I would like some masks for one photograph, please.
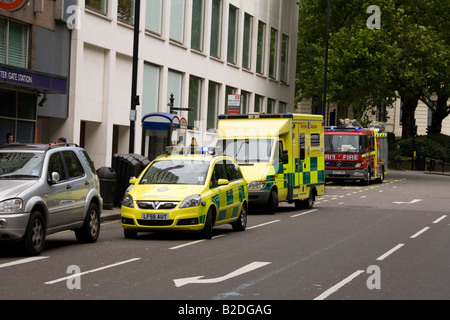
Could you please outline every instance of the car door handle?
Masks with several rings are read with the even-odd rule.
[[[73,187],[71,185],[67,185],[66,188],[68,190],[69,190]]]
[[[87,182],[86,180],[85,185],[89,185],[90,184],[88,180]]]

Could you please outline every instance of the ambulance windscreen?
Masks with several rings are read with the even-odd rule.
[[[235,139],[223,140],[219,141],[219,146],[223,147],[224,155],[230,156],[235,158],[239,164],[267,163],[270,161],[274,140],[270,139],[250,139]]]

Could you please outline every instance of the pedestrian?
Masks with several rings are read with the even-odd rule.
[[[11,133],[7,133],[6,138],[6,143],[9,143],[7,144],[14,142],[14,135]]]
[[[57,144],[65,144],[67,141],[65,137],[60,137],[57,142]]]
[[[197,142],[195,137],[193,137],[191,141],[191,146],[197,146]]]

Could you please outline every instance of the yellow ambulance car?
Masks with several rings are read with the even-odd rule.
[[[218,125],[218,146],[222,147],[224,154],[235,158],[240,166],[245,178],[248,183],[250,205],[262,205],[270,214],[277,211],[279,202],[295,203],[296,208],[312,208],[316,197],[325,193],[324,128],[324,123],[322,115],[289,114],[260,114],[220,115]]]
[[[168,147],[168,153],[157,158],[135,179],[130,179],[131,187],[127,191],[122,202],[121,213],[121,220],[125,238],[135,238],[138,232],[149,232],[175,230],[182,231],[199,231],[204,238],[212,238],[212,227],[230,223],[235,231],[245,231],[247,222],[248,191],[246,182],[238,165],[234,159],[226,156],[218,155],[211,148],[188,147]]]

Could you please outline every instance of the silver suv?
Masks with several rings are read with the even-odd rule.
[[[0,242],[20,242],[28,255],[39,255],[44,247],[46,235],[65,230],[74,230],[76,237],[80,242],[91,243],[96,241],[100,232],[100,216],[103,204],[99,188],[99,180],[92,162],[84,149],[72,144],[45,145],[41,144],[10,144],[0,146]]]

